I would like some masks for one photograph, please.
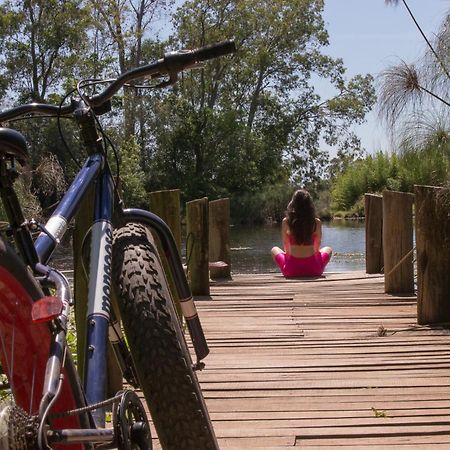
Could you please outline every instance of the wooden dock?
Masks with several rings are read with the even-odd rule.
[[[196,302],[212,353],[206,359],[206,368],[199,376],[221,449],[277,449],[293,447],[310,450],[343,449],[450,449],[450,330],[440,327],[433,328],[416,325],[416,296],[394,296],[384,294],[383,277],[352,273],[330,274],[316,280],[287,280],[278,274],[234,275],[232,281],[216,282],[211,287],[211,299]]]

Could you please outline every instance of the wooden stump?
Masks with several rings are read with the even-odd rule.
[[[383,222],[383,198],[381,195],[365,194],[365,250],[366,272],[367,274],[381,273],[384,265],[383,258],[383,242],[382,238]]]
[[[210,292],[209,279],[209,272],[208,217],[208,200],[205,196],[204,198],[191,201],[186,204],[186,222],[187,227],[186,246],[186,252],[188,272],[188,277],[191,289],[193,295],[209,296]]]
[[[426,324],[450,322],[450,189],[425,186],[415,186],[416,208],[416,237],[417,259],[417,307],[419,324]]]
[[[385,283],[385,293],[410,293],[414,291],[413,250],[413,237],[412,208],[414,197],[412,194],[392,191],[384,191],[383,196],[383,244]]]
[[[230,216],[230,200],[227,198],[209,202],[209,259],[210,263],[209,268],[211,279],[224,278],[230,278],[231,274],[231,263],[229,238]],[[210,264],[215,262],[222,262],[226,264],[218,264],[218,267]]]

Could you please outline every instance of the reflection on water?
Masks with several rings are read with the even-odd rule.
[[[255,226],[232,226],[230,234],[232,273],[254,273],[277,272],[280,271],[271,258],[270,250],[274,245],[282,246],[280,226],[270,225]],[[323,223],[322,238],[322,246],[326,245],[333,248],[333,255],[326,268],[326,272],[340,272],[365,269],[365,234],[364,221],[334,221],[327,223]]]

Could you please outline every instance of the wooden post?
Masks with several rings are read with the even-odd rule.
[[[365,249],[366,271],[367,274],[381,273],[384,264],[383,259],[382,224],[383,226],[383,198],[381,195],[365,194]]]
[[[410,293],[414,291],[413,252],[413,236],[412,207],[414,198],[414,194],[390,191],[384,191],[383,196],[383,241],[385,293]]]
[[[173,190],[166,190],[150,192],[149,195],[149,199],[151,211],[163,219],[169,227],[172,233],[180,255],[182,242],[181,237],[181,224],[180,201],[180,189],[175,189]],[[170,291],[176,307],[178,315],[181,319],[182,315],[180,301],[170,269],[158,238],[155,234],[154,238],[160,255]]]
[[[173,190],[156,191],[149,194],[149,198],[151,210],[165,221],[171,230],[175,240],[179,252],[181,252],[181,225],[180,202],[180,189],[175,189]]]
[[[230,200],[227,198],[209,201],[209,255],[210,267],[209,265],[210,276],[212,279],[221,278],[230,278],[231,274],[231,268],[230,247],[229,238],[230,216]],[[226,263],[223,265],[213,266],[211,263],[220,262]]]
[[[417,294],[418,324],[424,324],[450,322],[450,189],[425,186],[415,186],[416,239],[417,259]]]
[[[186,252],[188,272],[188,277],[193,295],[204,295],[209,296],[210,292],[209,280],[208,219],[208,200],[205,196],[204,198],[191,201],[186,204],[186,222],[187,227],[186,248]]]

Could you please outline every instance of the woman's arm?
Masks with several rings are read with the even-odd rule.
[[[316,222],[315,232],[314,230],[315,237],[313,242],[314,246],[314,251],[316,252],[320,250],[321,241],[322,233],[322,227],[321,222],[319,218],[315,218]]]
[[[290,242],[288,233],[288,229],[287,218],[284,218],[282,222],[281,231],[281,238],[283,243],[284,249],[284,250],[287,254],[290,249]]]

